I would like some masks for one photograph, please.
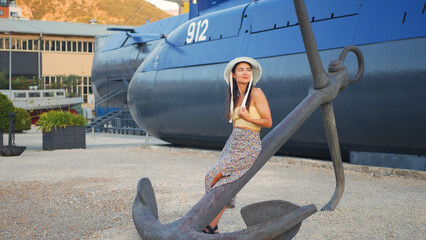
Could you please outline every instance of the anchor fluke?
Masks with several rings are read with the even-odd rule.
[[[162,226],[162,225],[158,220],[158,211],[154,191],[151,183],[148,178],[141,178],[138,183],[137,188],[137,193],[133,203],[132,212],[132,217],[137,230],[139,234],[144,239],[155,239],[155,235]]]
[[[138,183],[137,188],[137,197],[139,197],[142,202],[149,210],[154,217],[158,220],[158,210],[156,202],[155,195],[152,185],[149,179],[150,178],[141,178]]]
[[[281,200],[272,200],[251,204],[246,206],[241,209],[241,214],[248,228],[249,227],[261,223],[266,222],[277,217],[286,215],[291,212],[295,210],[300,208],[300,207],[290,202],[285,201]],[[290,240],[296,235],[299,230],[301,226],[301,222],[289,230],[278,236],[272,239],[277,240]]]

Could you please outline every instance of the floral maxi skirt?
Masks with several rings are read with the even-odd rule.
[[[234,128],[234,129],[227,141],[218,159],[208,171],[205,177],[205,191],[207,192],[212,189],[231,182],[234,182],[247,172],[258,156],[261,150],[260,133],[244,129]],[[214,178],[221,172],[223,177],[213,186],[211,186]],[[231,208],[235,207],[235,196],[227,206],[227,208]]]

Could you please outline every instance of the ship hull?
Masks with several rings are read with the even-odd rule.
[[[344,159],[348,160],[350,151],[358,151],[426,155],[426,124],[426,109],[423,105],[426,101],[426,55],[426,38],[411,39],[369,44],[359,46],[364,55],[366,66],[362,80],[340,93],[333,102],[341,146]],[[156,137],[169,142],[180,145],[220,148],[224,145],[232,127],[224,117],[226,108],[225,103],[227,87],[222,75],[226,63],[182,68],[177,68],[151,72],[137,71],[131,82],[128,95],[130,109],[133,117],[141,127]],[[258,59],[263,68],[263,75],[258,85],[267,96],[271,109],[274,127],[306,96],[312,81],[305,53]],[[313,115],[282,148],[280,152],[301,156],[321,158],[329,158],[327,142],[320,112],[318,109]],[[320,51],[324,66],[339,55],[341,49]],[[349,55],[345,63],[353,75],[356,70],[356,58]],[[265,136],[271,129],[263,129],[260,135]]]

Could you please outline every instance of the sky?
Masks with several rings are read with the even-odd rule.
[[[179,9],[178,8],[178,4],[176,3],[166,1],[162,0],[145,0],[153,4],[157,7],[163,10]]]

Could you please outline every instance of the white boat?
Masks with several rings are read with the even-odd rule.
[[[26,109],[30,113],[32,124],[36,124],[41,114],[48,111],[53,110],[61,109],[65,111],[69,111],[74,113],[78,113],[76,111],[70,108],[76,105],[83,103],[85,101],[80,97],[76,97],[70,98],[66,97],[66,93],[64,89],[60,89],[38,90],[35,88],[31,87],[30,90],[0,90],[0,94],[1,93],[7,96],[11,101],[15,107]]]
[[[34,90],[29,90],[11,90],[13,91],[5,90],[0,90],[0,94],[1,93],[7,96],[12,102],[15,107],[23,108],[30,111],[35,110],[40,110],[67,109],[70,107],[80,104],[84,102],[81,97],[76,97],[70,98],[66,97],[65,89]]]

